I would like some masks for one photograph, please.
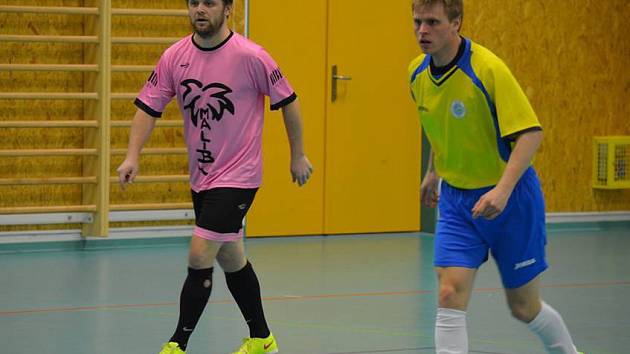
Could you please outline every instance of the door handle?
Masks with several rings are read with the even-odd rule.
[[[337,98],[337,81],[340,80],[344,81],[348,81],[352,80],[352,77],[347,76],[343,76],[337,75],[338,71],[337,65],[333,65],[332,68],[332,73],[331,80],[332,84],[331,91],[331,102],[335,102]]]

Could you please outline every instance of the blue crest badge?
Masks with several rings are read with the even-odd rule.
[[[451,112],[454,117],[460,119],[464,118],[466,114],[466,110],[465,106],[463,102],[458,100],[454,100],[451,105]]]

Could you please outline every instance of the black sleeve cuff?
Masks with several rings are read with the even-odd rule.
[[[154,110],[147,105],[139,99],[137,97],[134,102],[135,106],[149,115],[155,118],[159,118],[162,116],[162,112],[158,112]]]
[[[287,105],[291,103],[297,99],[297,96],[295,92],[290,95],[290,96],[275,104],[271,105],[271,110],[278,110]]]
[[[504,138],[511,141],[515,141],[517,137],[525,133],[533,131],[542,131],[542,127],[538,126],[534,126],[534,127],[527,128],[520,131],[518,131],[509,135]]]

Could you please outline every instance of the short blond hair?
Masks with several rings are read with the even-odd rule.
[[[430,6],[439,3],[443,4],[445,10],[448,18],[452,21],[458,18],[463,19],[463,0],[412,0],[412,11],[418,6]]]

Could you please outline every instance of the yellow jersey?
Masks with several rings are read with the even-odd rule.
[[[512,137],[517,133],[532,129],[540,129],[540,123],[525,94],[512,74],[503,61],[490,51],[466,38],[462,38],[463,51],[459,55],[459,60],[445,73],[436,76],[431,69],[431,56],[423,54],[414,59],[409,66],[409,73],[411,80],[411,90],[424,130],[431,145],[434,156],[434,167],[439,176],[453,186],[464,189],[474,189],[496,185],[501,177],[509,157],[514,141]]]

